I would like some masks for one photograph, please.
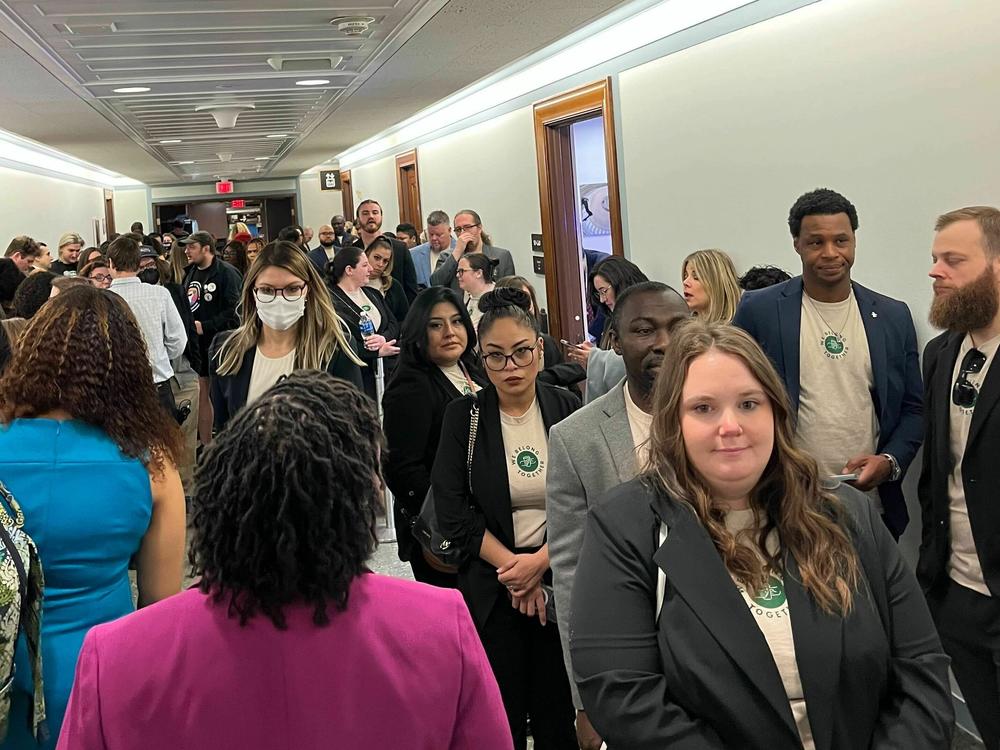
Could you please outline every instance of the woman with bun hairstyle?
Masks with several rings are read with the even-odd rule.
[[[519,289],[503,288],[484,294],[478,303],[482,315],[478,329],[480,357],[491,384],[478,393],[451,401],[445,411],[438,450],[430,478],[441,532],[461,554],[457,585],[466,600],[500,688],[516,748],[525,749],[528,718],[536,750],[577,749],[573,707],[557,627],[550,619],[553,609],[546,529],[545,489],[549,428],[574,412],[581,404],[570,391],[540,382],[537,377],[544,352],[537,320],[531,315],[529,295]],[[469,471],[467,465],[472,427],[476,426]]]
[[[481,253],[465,255],[459,260],[456,273],[458,284],[464,295],[464,301],[473,321],[473,325],[477,327],[482,315],[478,305],[481,297],[494,289],[494,271],[500,262]]]

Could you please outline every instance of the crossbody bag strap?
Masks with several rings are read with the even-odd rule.
[[[475,444],[478,431],[479,417],[479,411],[478,404],[473,403],[470,412],[470,417],[469,438],[467,454],[467,481],[469,494],[472,495],[472,463]]]
[[[25,622],[29,605],[29,578],[19,551],[7,529],[6,524],[8,519],[13,527],[20,527],[23,523],[23,515],[19,506],[5,485],[0,482],[0,495],[5,503],[0,505],[2,511],[0,519],[0,540],[6,549],[17,571],[21,599],[18,624],[19,628],[23,627]],[[12,679],[15,667],[12,661],[11,674]],[[6,512],[9,506],[10,513]]]

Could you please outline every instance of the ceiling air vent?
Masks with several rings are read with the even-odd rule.
[[[306,58],[288,58],[280,56],[267,57],[267,64],[274,70],[280,72],[309,72],[333,70],[342,62],[343,56],[330,56]]]
[[[368,31],[370,25],[374,23],[376,19],[370,16],[346,16],[332,19],[330,23],[336,27],[347,36],[359,36]]]
[[[84,24],[71,26],[67,24],[54,24],[53,26],[59,33],[77,35],[95,35],[112,34],[119,31],[119,26],[115,21],[107,24]]]
[[[201,105],[195,107],[195,112],[207,112],[211,114],[215,120],[217,125],[221,129],[231,129],[235,127],[238,116],[243,112],[255,109],[255,104],[247,102],[227,102],[218,101]]]

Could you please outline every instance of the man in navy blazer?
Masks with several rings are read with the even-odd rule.
[[[851,280],[850,271],[854,261],[858,222],[856,208],[845,198],[832,190],[820,189],[801,196],[790,211],[789,222],[795,249],[802,261],[802,275],[777,285],[745,294],[732,321],[753,336],[769,356],[784,381],[797,419],[797,440],[819,462],[821,471],[828,474],[855,473],[859,476],[852,484],[881,502],[883,521],[897,540],[909,521],[900,482],[922,442],[922,385],[915,330],[909,310],[903,302],[881,295]]]

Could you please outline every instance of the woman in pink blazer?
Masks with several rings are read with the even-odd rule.
[[[369,573],[365,565],[376,544],[375,525],[380,503],[379,456],[382,438],[372,402],[350,384],[317,371],[300,371],[282,380],[230,422],[205,453],[192,502],[192,567],[201,577],[197,587],[89,632],[84,644],[58,746],[62,750],[88,750],[141,747],[145,750],[292,748],[373,748],[511,750],[512,741],[499,691],[464,602],[456,592]]]

